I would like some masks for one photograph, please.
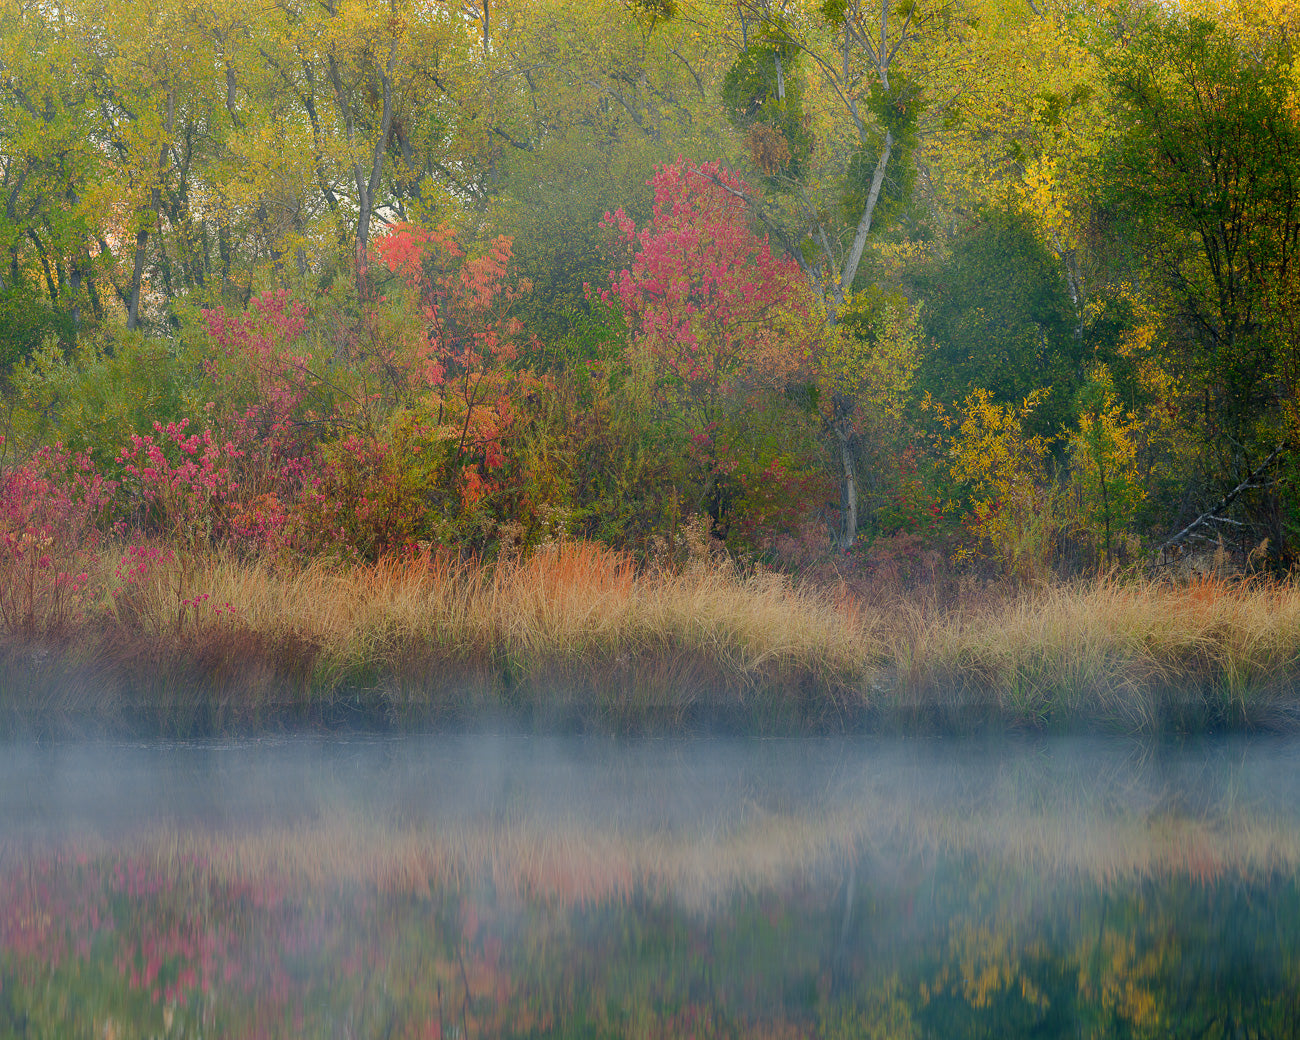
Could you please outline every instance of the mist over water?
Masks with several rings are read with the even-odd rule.
[[[1153,744],[1121,739],[625,739],[499,735],[295,736],[233,741],[0,745],[0,1035],[328,1036],[957,1036],[1300,1035],[1300,742],[1242,737]],[[59,1021],[47,1034],[19,1024]]]
[[[0,744],[0,834],[7,838],[91,834],[110,840],[159,825],[235,829],[311,822],[345,811],[400,824],[511,824],[562,820],[615,829],[709,833],[775,814],[806,819],[886,805],[896,817],[1051,815],[1098,821],[1146,818],[1160,812],[1210,821],[1245,815],[1300,822],[1300,743],[1284,738],[1234,738],[1155,744],[1122,739],[630,739],[493,735],[450,736],[291,736],[232,741]]]

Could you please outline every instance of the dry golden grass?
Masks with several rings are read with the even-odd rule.
[[[154,567],[146,578],[98,601],[61,645],[88,687],[119,686],[124,663],[145,658],[154,714],[180,711],[192,728],[246,723],[288,703],[304,710],[339,697],[369,698],[369,710],[460,715],[502,709],[621,727],[652,723],[678,726],[722,712],[772,728],[859,723],[873,718],[944,725],[1095,726],[1132,732],[1262,725],[1291,727],[1300,721],[1300,589],[1291,584],[1202,579],[1187,585],[1111,579],[993,593],[944,609],[923,600],[898,598],[862,605],[846,593],[814,589],[772,572],[740,573],[726,561],[698,559],[682,570],[638,569],[629,556],[589,543],[567,543],[485,565],[436,554],[360,566],[321,561],[289,566],[218,556]],[[58,674],[50,671],[48,701],[70,710],[84,695],[58,689]],[[95,587],[114,589],[115,553],[101,559]]]
[[[800,712],[841,711],[859,695],[866,675],[881,661],[882,647],[866,615],[842,597],[835,599],[772,573],[740,574],[726,561],[699,562],[682,571],[638,570],[630,556],[592,544],[570,543],[484,565],[437,553],[355,567],[322,560],[290,567],[220,556],[158,565],[89,611],[85,633],[101,639],[90,656],[170,658],[173,686],[200,686],[215,675],[227,689],[226,706],[242,698],[234,688],[241,669],[270,697],[276,684],[298,688],[291,698],[301,701],[360,690],[406,705],[434,704],[450,712],[504,706],[558,707],[581,714],[597,713],[618,726],[650,715],[678,721],[698,707],[746,711],[749,703],[763,699],[765,711],[788,694]],[[101,561],[101,588],[110,588],[113,554]]]
[[[371,659],[405,640],[430,641],[466,652],[500,648],[529,660],[640,650],[660,639],[713,653],[740,670],[760,667],[770,661],[850,670],[862,667],[864,649],[870,650],[869,633],[850,609],[771,573],[742,578],[725,565],[677,573],[637,573],[630,557],[592,544],[574,543],[482,567],[435,555],[351,568],[321,561],[290,571],[220,558],[206,562],[191,584],[211,595],[204,614],[229,603],[233,618],[259,632],[295,632],[348,658]],[[174,611],[165,588],[150,605],[150,626],[162,632]]]
[[[919,680],[937,686],[959,684],[982,691],[1003,711],[1028,720],[1085,716],[1105,717],[1132,731],[1155,729],[1171,697],[1217,726],[1263,721],[1270,710],[1293,698],[1300,673],[1300,590],[1290,584],[1202,579],[1186,584],[1110,580],[1047,586],[984,608],[969,608],[930,622],[925,635],[928,665]]]

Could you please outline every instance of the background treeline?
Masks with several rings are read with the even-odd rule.
[[[1297,382],[1300,378],[1300,85],[1294,64],[1300,13],[1284,0],[1168,4],[1056,0],[484,0],[449,2],[133,0],[126,4],[0,0],[0,530],[10,623],[75,602],[97,536],[124,542],[115,609],[128,612],[132,584],[165,563],[186,608],[188,563],[215,546],[295,558],[323,553],[354,560],[443,545],[488,554],[578,536],[653,557],[700,555],[701,530],[739,555],[799,568],[851,549],[877,570],[919,573],[947,562],[1027,579],[1206,546],[1254,564],[1289,569],[1297,548]]]

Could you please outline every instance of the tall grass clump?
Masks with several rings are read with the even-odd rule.
[[[1288,583],[1202,578],[1188,584],[1113,578],[1008,590],[985,586],[948,605],[917,596],[873,601],[759,569],[742,570],[724,556],[696,554],[682,564],[639,564],[627,554],[587,542],[564,541],[486,561],[442,551],[387,555],[372,563],[240,556],[231,551],[184,554],[146,543],[88,548],[82,554],[74,610],[51,613],[49,625],[8,626],[0,640],[0,713],[11,719],[86,712],[124,724],[144,723],[185,732],[304,721],[414,724],[506,716],[524,721],[625,730],[717,723],[769,730],[897,725],[966,730],[974,728],[1093,729],[1137,733],[1300,725],[1300,591]]]
[[[926,659],[907,676],[914,695],[935,704],[946,703],[1032,726],[1094,724],[1134,732],[1285,724],[1293,713],[1300,662],[1300,590],[1283,583],[1207,578],[1187,583],[1109,579],[1039,587],[1010,598],[969,606],[928,622]]]
[[[861,711],[864,678],[883,654],[868,617],[847,600],[799,586],[787,577],[763,572],[743,574],[723,558],[682,567],[639,568],[629,555],[585,542],[568,542],[486,563],[444,552],[411,554],[362,564],[317,559],[293,565],[216,553],[181,560],[162,549],[136,546],[102,552],[91,568],[101,598],[85,624],[67,640],[67,657],[89,663],[133,713],[166,718],[186,729],[264,720],[286,714],[319,718],[353,711],[391,719],[454,718],[501,712],[618,727],[680,723],[718,715],[746,723],[823,721]]]
[[[771,574],[740,575],[726,563],[672,570],[639,571],[629,556],[590,543],[567,543],[481,565],[436,555],[380,563],[357,572],[336,590],[343,597],[332,630],[322,633],[326,674],[340,684],[379,662],[397,687],[415,691],[448,683],[472,694],[479,707],[503,706],[555,711],[598,709],[619,722],[642,716],[684,717],[697,708],[726,705],[741,711],[754,697],[800,698],[815,690],[823,705],[851,698],[872,658],[867,628],[851,608]]]

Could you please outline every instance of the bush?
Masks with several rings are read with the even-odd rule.
[[[89,581],[87,569],[97,546],[96,516],[111,495],[112,487],[93,467],[85,454],[73,456],[56,447],[43,449],[21,463],[0,467],[0,626],[8,633],[23,636],[57,633],[79,612]]]
[[[75,340],[75,331],[70,317],[53,310],[46,300],[20,287],[0,291],[0,384],[7,383],[13,370],[33,355],[45,343],[55,343],[69,349]]]

